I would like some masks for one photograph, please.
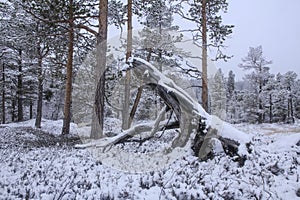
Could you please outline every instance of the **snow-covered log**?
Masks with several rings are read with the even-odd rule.
[[[131,70],[134,74],[142,80],[144,84],[149,86],[157,92],[168,108],[173,110],[180,124],[180,135],[172,141],[172,148],[180,147],[184,147],[190,138],[192,133],[196,135],[193,147],[194,151],[200,158],[205,159],[213,152],[217,145],[217,143],[220,143],[223,149],[227,154],[241,156],[247,154],[247,149],[246,145],[252,137],[236,129],[229,124],[219,119],[218,117],[209,115],[196,100],[191,97],[187,92],[180,87],[172,80],[164,75],[152,65],[148,62],[139,58],[133,58],[128,69],[126,70]],[[142,124],[129,129],[112,138],[104,138],[92,145],[106,147],[117,143],[125,138],[147,131],[158,130],[160,119],[159,117],[155,123]]]
[[[210,141],[211,138],[216,138],[221,141],[222,144],[226,151],[228,150],[232,152],[233,150],[237,153],[241,155],[247,154],[247,149],[246,144],[250,142],[251,137],[249,135],[242,132],[233,127],[229,124],[221,120],[216,116],[209,115],[196,100],[191,97],[187,92],[180,87],[172,80],[164,75],[152,65],[143,59],[138,58],[134,58],[132,62],[131,69],[135,74],[143,80],[145,84],[152,85],[154,86],[160,96],[169,107],[172,108],[180,120],[181,135],[173,141],[173,147],[184,146],[189,138],[191,133],[196,130],[202,141]],[[211,150],[205,150],[209,145],[202,144],[198,154],[202,154],[201,157],[205,157]],[[205,124],[208,129],[208,133],[201,133],[202,127]]]

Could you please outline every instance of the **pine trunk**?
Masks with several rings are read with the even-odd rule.
[[[129,116],[130,96],[130,87],[131,73],[129,70],[126,72],[125,83],[125,87],[124,102],[122,116],[122,129],[125,130],[129,128]],[[126,62],[128,62],[128,60],[131,56],[132,48],[132,0],[128,0],[128,8],[127,12],[128,16],[127,27],[127,45]]]
[[[37,128],[41,128],[42,111],[43,93],[43,82],[42,65],[42,58],[40,54],[38,61],[38,67],[37,71],[38,75],[38,96],[37,107],[36,116],[35,127]],[[40,46],[38,44],[38,48],[39,54],[41,51]]]
[[[208,111],[208,87],[207,82],[208,84],[207,69],[207,28],[206,9],[206,0],[202,0],[202,7],[201,11],[202,19],[202,106],[207,113]]]
[[[2,88],[2,123],[5,124],[6,120],[6,111],[5,102],[6,98],[5,89],[5,66],[3,62],[2,69],[2,79],[3,83]]]
[[[23,77],[22,70],[23,72],[22,65],[22,50],[19,50],[18,70],[19,74],[18,73],[17,88],[17,105],[18,103],[17,110],[18,114],[17,116],[17,120],[18,122],[23,121],[24,117],[23,119]]]
[[[32,100],[30,100],[29,105],[29,118],[32,119],[33,117],[33,104]]]
[[[260,98],[261,97],[257,97],[259,98],[258,102],[259,100],[259,107],[258,112],[259,110],[258,117],[258,122],[259,124],[263,123],[264,119],[263,114],[263,109],[262,102]]]
[[[13,123],[15,120],[15,109],[16,105],[14,97],[11,98],[13,98],[12,101],[11,115],[11,119]]]
[[[272,123],[273,121],[273,107],[272,98],[272,94],[270,94],[269,97],[270,108],[269,111],[269,123]]]
[[[290,99],[291,103],[290,101],[291,113],[292,123],[295,123],[294,114],[294,109],[292,96]]]
[[[259,82],[259,91],[257,99],[258,97],[258,105],[259,103],[258,112],[259,110],[258,117],[258,122],[259,124],[263,123],[264,119],[263,121],[263,107],[261,97],[263,84],[263,80],[260,79]],[[262,71],[262,67],[263,66],[259,65],[259,72],[261,75]]]
[[[100,13],[98,21],[99,21],[99,25],[97,43],[97,66],[95,70],[95,98],[93,112],[92,125],[91,134],[91,138],[97,139],[103,137],[104,112],[105,82],[106,57],[107,45],[107,22],[108,4],[108,0],[99,0],[99,9]]]
[[[130,127],[134,117],[139,103],[141,98],[143,89],[144,88],[142,85],[140,88],[139,86],[137,93],[132,109],[130,113],[129,123],[129,127]]]
[[[74,43],[74,25],[73,6],[73,0],[70,0],[69,9],[69,25],[68,38],[69,42],[68,47],[68,53],[67,64],[66,69],[67,67],[66,84],[65,93],[64,116],[62,132],[63,136],[65,134],[69,134],[70,132],[71,113],[72,93],[72,79],[73,63]]]

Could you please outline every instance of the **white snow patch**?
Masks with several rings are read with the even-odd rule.
[[[33,125],[33,121],[3,125],[0,129],[0,199],[25,199],[27,193],[30,199],[57,199],[60,195],[60,199],[160,199],[299,199],[296,193],[300,188],[299,182],[300,172],[300,147],[296,145],[300,138],[297,125],[268,124],[256,125],[243,124],[235,125],[242,132],[239,132],[225,123],[220,123],[214,119],[212,123],[221,130],[224,137],[237,137],[241,142],[252,141],[252,150],[243,166],[239,166],[232,158],[220,154],[213,159],[202,162],[192,155],[189,149],[174,149],[174,161],[163,167],[155,169],[149,162],[155,162],[155,158],[148,161],[146,156],[137,167],[149,168],[146,172],[132,174],[128,165],[129,171],[121,171],[106,165],[102,158],[93,156],[89,151],[75,149],[71,147],[56,146],[39,148],[31,147],[24,147],[15,140],[14,127],[27,127]],[[48,121],[50,125],[44,126],[45,130],[61,126],[61,123]],[[122,163],[122,159],[129,159],[126,157],[120,158],[116,156],[108,158],[115,163]],[[143,158],[143,153],[137,151],[135,155]],[[175,151],[182,151],[186,150],[185,154],[178,155]],[[30,133],[21,136],[31,138]],[[219,149],[220,145],[216,143],[215,150]],[[161,161],[163,157],[158,157],[156,161]]]
[[[63,120],[55,120],[57,121],[52,120],[42,119],[41,128],[41,130],[50,134],[55,135],[61,135],[63,123]],[[35,128],[35,119],[31,119],[31,120],[15,123],[11,123],[2,125],[2,126],[14,128],[21,127],[30,127]],[[78,133],[78,127],[76,124],[72,123],[70,125],[70,134],[77,135]]]

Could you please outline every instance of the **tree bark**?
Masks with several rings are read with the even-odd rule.
[[[291,110],[292,123],[295,123],[294,114],[294,110],[293,101],[292,97],[290,98],[291,104],[290,102]]]
[[[100,14],[98,19],[99,23],[99,26],[97,40],[97,53],[96,51],[97,56],[96,61],[97,59],[97,65],[95,71],[94,70],[95,76],[95,81],[96,85],[95,90],[95,95],[93,113],[91,133],[91,138],[97,139],[103,137],[104,112],[105,104],[104,106],[105,98],[104,100],[105,94],[105,75],[106,63],[107,41],[107,24],[108,4],[108,0],[99,0],[99,10]]]
[[[288,107],[287,122],[290,123],[294,123],[294,119],[293,106],[292,96],[293,95],[289,94],[288,101]],[[292,89],[288,88],[289,93],[292,91],[290,90]]]
[[[263,111],[262,113],[263,107],[262,102],[259,96],[258,98],[259,106],[258,121],[259,124],[263,123]]]
[[[2,79],[3,83],[2,88],[2,123],[5,124],[6,120],[6,109],[5,104],[6,100],[5,87],[5,65],[3,62],[2,69]]]
[[[201,11],[202,21],[202,106],[207,113],[208,111],[208,85],[207,68],[207,26],[206,7],[206,0],[202,0],[202,7]]]
[[[272,94],[269,94],[269,101],[270,105],[269,114],[269,123],[272,123],[273,121],[273,107],[272,98]]]
[[[263,81],[260,77],[259,82],[259,88],[258,99],[259,109],[258,118],[258,122],[259,124],[263,123],[263,111],[262,113],[263,107],[261,97],[262,89],[263,85]],[[257,66],[259,67],[259,72],[261,75],[262,71],[262,67],[261,65]]]
[[[125,130],[129,128],[129,116],[130,96],[130,83],[131,77],[130,70],[129,70],[127,71],[126,72],[125,83],[124,100],[122,116],[122,129]],[[127,47],[126,58],[126,62],[128,62],[128,60],[131,56],[132,50],[132,0],[128,0],[128,4],[127,9],[128,7],[127,13],[128,17],[127,26]]]
[[[32,119],[33,117],[33,104],[32,100],[30,100],[29,105],[29,110],[30,114],[29,112],[29,118]]]
[[[129,122],[129,127],[130,127],[134,117],[139,103],[142,95],[142,92],[144,87],[142,86],[138,88],[138,89],[134,103],[130,113]]]
[[[73,0],[69,0],[69,23],[68,38],[69,42],[68,46],[68,50],[67,67],[66,65],[67,70],[66,81],[65,96],[64,115],[62,133],[63,135],[71,133],[70,132],[71,113],[72,95],[72,83],[73,63],[74,43],[74,26],[73,5]]]
[[[11,119],[13,123],[15,120],[15,110],[16,104],[15,99],[16,98],[12,97],[12,102],[11,115]]]
[[[23,76],[22,57],[22,50],[19,50],[18,70],[19,74],[18,73],[17,88],[17,101],[18,105],[17,109],[18,109],[17,121],[19,122],[24,120],[23,113]]]
[[[42,60],[41,49],[40,44],[38,44],[37,49],[39,55],[38,62],[37,74],[38,76],[38,94],[37,109],[36,114],[35,127],[37,128],[41,128],[42,111],[43,95],[43,83]]]

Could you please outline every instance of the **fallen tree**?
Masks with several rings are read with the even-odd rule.
[[[187,92],[177,85],[176,85],[174,81],[164,75],[148,62],[139,58],[133,58],[127,69],[132,71],[135,75],[141,79],[144,85],[140,87],[146,88],[144,87],[147,86],[156,91],[165,104],[165,107],[163,108],[154,122],[141,124],[135,126],[113,137],[109,137],[94,141],[89,143],[75,146],[78,148],[84,148],[92,146],[101,147],[105,149],[143,132],[151,132],[150,137],[156,132],[167,127],[166,122],[162,122],[164,114],[168,111],[174,112],[179,126],[168,126],[171,127],[180,129],[180,133],[172,142],[171,148],[184,147],[193,135],[193,143],[192,148],[197,156],[201,159],[206,159],[212,157],[217,150],[216,148],[222,149],[222,151],[231,156],[236,156],[242,163],[247,153],[247,148],[250,140],[250,136],[234,128],[227,123],[219,119],[218,117],[209,115],[196,100],[191,97]]]

